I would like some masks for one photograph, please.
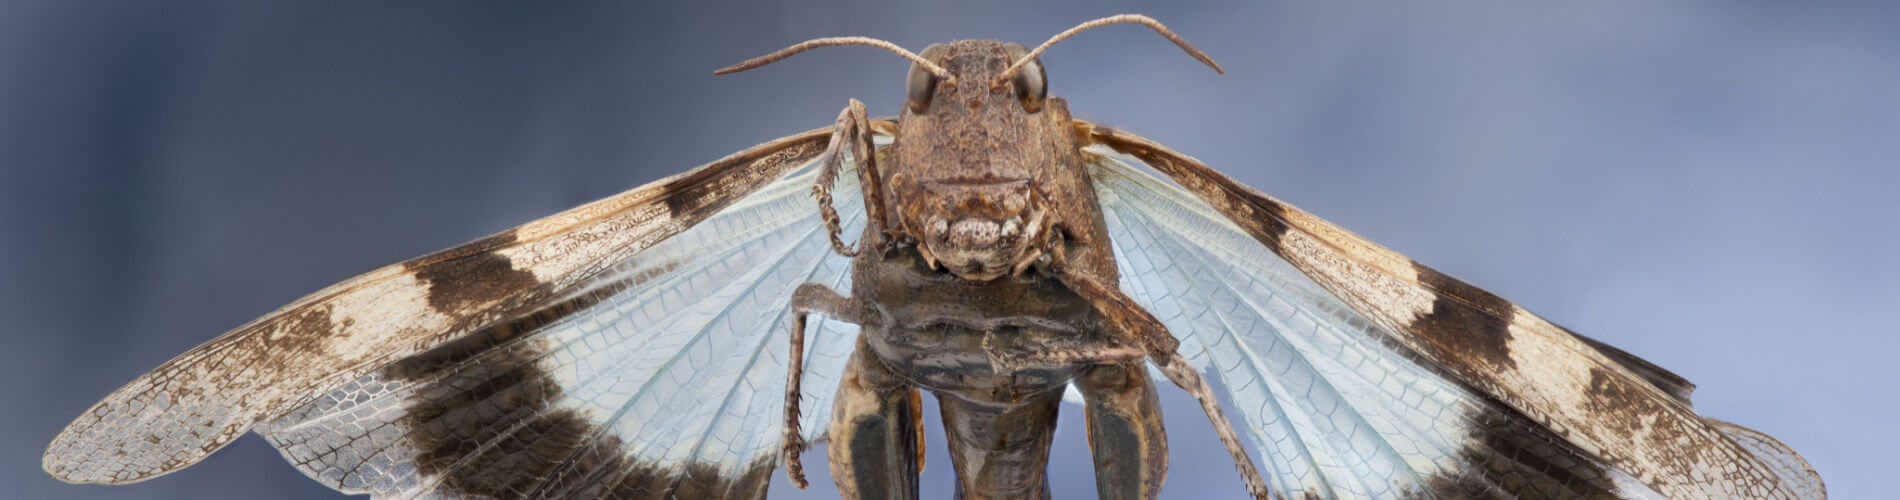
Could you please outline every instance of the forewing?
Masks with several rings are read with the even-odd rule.
[[[318,291],[187,352],[117,390],[79,417],[51,442],[42,465],[53,476],[72,482],[126,483],[139,481],[190,465],[260,423],[275,420],[328,394],[333,387],[369,376],[394,362],[506,324],[599,289],[601,276],[626,267],[642,253],[804,165],[823,150],[829,130],[814,130],[757,146],[701,167],[455,248],[376,270]]]
[[[1144,302],[1183,342],[1184,353],[1218,374],[1284,492],[1355,497],[1391,497],[1421,493],[1553,496],[1702,496],[1794,497],[1784,478],[1670,395],[1688,393],[1686,381],[1666,392],[1647,381],[1675,377],[1665,371],[1633,373],[1639,358],[1615,358],[1571,334],[1495,296],[1423,266],[1238,183],[1188,158],[1139,137],[1078,122],[1078,128],[1095,145],[1086,150],[1122,268],[1124,288]],[[1144,171],[1151,168],[1174,182],[1162,181]]]

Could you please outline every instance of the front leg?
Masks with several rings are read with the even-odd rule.
[[[866,208],[867,221],[875,228],[885,228],[888,212],[873,139],[873,129],[863,104],[853,98],[836,119],[826,151],[820,160],[819,172],[812,189],[819,206],[821,219],[825,223],[832,248],[841,255],[855,256],[859,250],[858,246],[843,243],[841,222],[832,201],[832,189],[841,166],[846,148],[850,151],[855,163]],[[874,238],[870,243],[872,248],[883,248],[886,238],[883,231],[869,231],[866,236]]]
[[[838,320],[863,325],[864,307],[859,303],[817,283],[805,283],[795,291],[791,300],[791,307],[794,318],[789,340],[788,372],[783,430],[783,447],[781,451],[788,477],[801,490],[809,485],[804,475],[800,455],[808,446],[801,436],[800,421],[801,384],[803,367],[804,334],[809,313],[816,312]]]

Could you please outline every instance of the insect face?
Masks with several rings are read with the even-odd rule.
[[[1024,267],[1060,220],[1047,210],[1049,194],[1043,190],[1056,170],[1074,167],[1074,141],[1063,126],[1070,118],[1062,106],[1048,106],[1046,79],[1039,62],[1032,62],[1005,80],[997,80],[1007,67],[1029,51],[1022,45],[985,40],[967,40],[931,46],[920,54],[955,76],[947,81],[914,63],[907,81],[907,101],[898,124],[895,161],[886,168],[900,229],[928,260],[966,279],[987,280]]]

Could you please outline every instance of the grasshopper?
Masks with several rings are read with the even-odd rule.
[[[864,105],[854,99],[838,118],[814,189],[835,252],[852,258],[852,298],[815,283],[800,287],[791,300],[794,312],[784,430],[787,475],[802,488],[806,483],[797,455],[807,447],[799,433],[800,372],[806,314],[817,313],[858,324],[862,332],[845,370],[830,424],[832,473],[841,492],[851,497],[915,498],[922,459],[919,389],[938,395],[961,498],[1047,498],[1045,470],[1062,393],[1073,381],[1085,399],[1099,495],[1106,498],[1154,498],[1167,468],[1166,439],[1157,398],[1142,362],[1151,359],[1172,382],[1198,398],[1254,496],[1264,498],[1268,491],[1206,382],[1177,354],[1178,343],[1157,319],[1119,289],[1115,258],[1065,101],[1051,95],[1038,56],[1059,41],[1087,29],[1113,23],[1137,23],[1153,29],[1217,72],[1222,70],[1212,59],[1150,17],[1124,14],[1084,23],[1035,48],[990,40],[964,40],[930,46],[917,55],[881,40],[852,37],[811,40],[716,72],[726,74],[755,68],[813,48],[845,44],[880,47],[911,60],[902,114],[895,121],[889,153],[879,161]],[[855,246],[843,244],[830,190],[847,146],[858,165],[868,223]]]
[[[773,140],[654,183],[329,286],[195,348],[108,395],[53,440],[41,462],[46,472],[69,482],[130,483],[179,470],[255,430],[307,475],[340,491],[395,498],[760,498],[781,464],[794,484],[807,485],[799,454],[823,438],[839,491],[852,498],[916,498],[923,459],[921,392],[938,397],[960,498],[1050,497],[1045,471],[1057,413],[1070,387],[1080,394],[1101,498],[1155,498],[1167,473],[1167,441],[1153,376],[1193,394],[1224,444],[1249,494],[1257,498],[1678,497],[1819,498],[1826,488],[1804,459],[1769,435],[1695,413],[1687,380],[1633,355],[1583,336],[1253,189],[1156,142],[1072,117],[1063,99],[1052,97],[1040,55],[1075,33],[1112,23],[1145,25],[1218,72],[1213,60],[1148,16],[1118,15],[1083,23],[1034,48],[988,40],[959,40],[915,52],[862,36],[811,40],[717,72],[741,72],[817,47],[865,44],[911,60],[900,116],[876,120],[854,99],[829,127]]]

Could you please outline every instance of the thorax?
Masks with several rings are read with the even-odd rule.
[[[885,365],[922,388],[955,395],[974,402],[1009,404],[1028,396],[1063,387],[1083,365],[1068,363],[1033,363],[1013,369],[993,364],[990,352],[1024,353],[1054,346],[1071,348],[1104,342],[1099,314],[1085,301],[1052,278],[1034,273],[975,282],[927,267],[913,249],[898,249],[885,256],[869,250],[854,263],[854,293],[876,310],[862,330],[870,347]]]

